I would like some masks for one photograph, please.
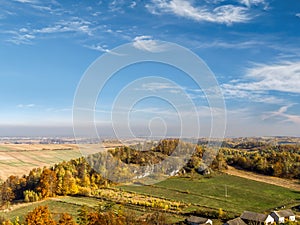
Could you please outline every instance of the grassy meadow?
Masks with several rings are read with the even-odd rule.
[[[234,176],[222,174],[207,178],[199,176],[194,179],[186,178],[174,177],[154,185],[148,186],[122,186],[122,190],[128,191],[166,198],[170,200],[179,201],[186,203],[192,203],[188,210],[196,210],[203,207],[211,208],[216,210],[221,208],[225,211],[238,214],[246,210],[250,210],[260,212],[264,212],[289,204],[300,203],[300,193],[296,191],[268,184]]]
[[[125,186],[118,186],[111,189],[112,192],[119,191],[121,196],[126,196],[125,193],[136,193],[137,196],[144,195],[185,203],[186,207],[176,213],[166,213],[167,217],[174,222],[183,220],[186,216],[185,214],[194,211],[199,211],[212,210],[217,211],[221,208],[232,217],[238,215],[245,210],[250,210],[258,212],[267,212],[273,209],[284,205],[291,206],[300,203],[300,193],[292,190],[272,185],[234,176],[223,174],[218,174],[208,178],[200,176],[195,176],[194,179],[182,177],[174,177],[151,186],[135,186],[131,185]],[[12,220],[18,215],[22,221],[27,213],[39,205],[48,205],[56,220],[61,212],[66,212],[76,218],[78,214],[78,210],[84,205],[92,208],[98,206],[103,200],[93,197],[66,196],[47,199],[39,202],[29,203],[22,203],[12,206],[12,209],[7,212],[0,212],[0,216],[4,216]],[[123,205],[124,210],[131,211],[139,216],[154,210],[150,207],[130,204]],[[104,198],[107,202],[110,198]],[[161,208],[160,212],[165,212]],[[216,222],[221,222],[217,219]]]

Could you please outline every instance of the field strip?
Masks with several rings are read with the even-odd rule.
[[[181,190],[174,188],[170,188],[157,185],[152,185],[151,187],[158,189],[160,189],[170,191],[176,192],[182,194],[186,194],[195,196],[199,197],[213,200],[217,201],[226,202],[226,200],[222,198],[215,196],[206,195],[201,193],[189,192]]]
[[[262,182],[274,185],[291,189],[298,191],[300,191],[300,181],[293,179],[287,179],[270,176],[265,175],[257,174],[256,173],[242,170],[239,170],[233,167],[229,166],[228,165],[228,170],[225,170],[224,173],[231,175],[240,177],[256,181],[261,182]]]

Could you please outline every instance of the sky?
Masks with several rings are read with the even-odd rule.
[[[190,50],[203,60],[214,75],[222,94],[226,108],[226,137],[254,136],[299,136],[300,114],[300,0],[144,0],[85,1],[55,0],[0,0],[0,136],[46,136],[73,135],[72,120],[74,96],[82,78],[91,64],[103,55],[115,55],[114,48],[129,43],[137,48],[152,52],[158,50],[160,41],[175,43]],[[180,95],[178,87],[192,100],[201,123],[202,137],[210,134],[211,112],[219,109],[211,107],[205,97],[205,90],[201,90],[184,72],[168,65],[148,62],[130,66],[114,74],[99,95],[95,108],[95,120],[101,135],[111,135],[114,109],[114,104],[125,88],[137,79],[153,76],[158,76],[166,81],[154,80],[139,84],[140,88],[132,89],[131,96],[137,96],[138,91],[156,93],[157,97],[149,97],[137,102],[131,107],[124,109],[131,124],[131,131],[137,136],[150,136],[155,131],[177,136],[180,125],[180,116],[172,104],[158,97],[164,93],[171,93],[174,99]],[[183,117],[190,117],[190,108],[186,107]],[[123,117],[116,117],[115,122],[121,122]]]

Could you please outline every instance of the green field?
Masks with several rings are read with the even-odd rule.
[[[294,204],[292,203],[300,202],[300,193],[292,190],[264,183],[254,181],[238,177],[222,174],[224,175],[217,175],[211,178],[199,178],[192,180],[189,178],[171,178],[152,186],[122,186],[122,190],[132,191],[149,195],[160,197],[192,204],[189,210],[194,210],[198,207],[207,207],[215,209],[221,208],[226,211],[238,214],[246,210],[250,210],[260,212],[268,211],[280,206]],[[227,198],[225,194],[227,188]]]
[[[210,178],[206,178],[199,176],[194,179],[178,177],[171,178],[155,185],[149,186],[120,186],[116,188],[122,191],[127,191],[155,197],[159,197],[170,200],[183,202],[191,205],[187,208],[183,209],[182,213],[199,210],[213,210],[217,211],[221,208],[232,216],[238,215],[245,210],[250,210],[258,212],[267,212],[273,209],[284,205],[288,207],[296,204],[300,204],[300,193],[292,190],[264,183],[254,181],[238,177],[223,174],[219,174]],[[22,221],[25,215],[39,205],[48,205],[56,220],[61,212],[66,212],[72,215],[76,218],[78,209],[83,205],[94,207],[100,204],[101,200],[91,197],[73,197],[67,196],[65,197],[59,197],[33,203],[23,204],[19,206],[14,206],[15,209],[8,212],[0,212],[0,216],[3,215],[7,218],[12,219],[19,215]],[[124,205],[124,209],[134,212],[138,216],[151,211],[152,208],[133,205]],[[170,214],[168,217],[175,221],[183,220],[184,215],[180,215]],[[227,198],[225,195],[225,187],[227,190]]]
[[[24,218],[27,213],[31,211],[38,206],[42,205],[43,206],[47,205],[52,213],[55,220],[58,220],[61,213],[64,212],[71,214],[76,221],[76,219],[78,214],[78,210],[84,205],[93,208],[99,205],[102,201],[96,198],[90,197],[78,197],[64,196],[66,197],[61,197],[49,199],[43,201],[31,203],[22,204],[18,206],[13,206],[16,208],[7,212],[0,212],[0,216],[4,216],[4,218],[14,221],[17,216],[19,215],[20,221],[24,221]],[[130,213],[131,212],[138,216],[142,216],[143,214],[151,212],[149,208],[134,206],[123,206],[124,210]],[[171,214],[166,214],[169,222],[175,222],[184,220],[183,216]]]
[[[35,208],[40,205],[48,205],[55,219],[57,219],[58,218],[60,213],[65,212],[69,213],[70,214],[75,217],[76,217],[77,213],[77,211],[82,206],[62,201],[60,201],[48,199],[48,200],[32,203],[25,204],[21,206],[17,206],[14,210],[7,212],[1,212],[0,215],[6,217],[4,218],[9,219],[13,221],[18,215],[21,221],[23,221],[24,217],[27,213],[31,211]]]

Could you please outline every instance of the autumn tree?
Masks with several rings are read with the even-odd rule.
[[[78,214],[77,221],[79,225],[83,225],[87,224],[88,220],[88,216],[90,209],[86,206],[85,205],[83,206],[78,210]]]
[[[3,222],[2,221],[1,225],[15,225],[9,220],[7,220]]]
[[[56,196],[55,195],[55,192],[57,184],[57,180],[56,173],[53,171],[47,168],[45,168],[42,173],[40,179],[37,189],[41,194],[43,198]]]
[[[56,223],[53,219],[51,214],[48,208],[48,206],[38,206],[38,207],[33,210],[33,211],[28,213],[25,219],[26,225],[56,225]]]
[[[58,224],[59,225],[77,225],[77,223],[76,223],[71,215],[67,213],[62,213],[60,216],[60,218]]]
[[[5,182],[2,184],[1,191],[1,198],[2,204],[6,204],[8,208],[9,203],[15,198],[15,195],[12,189],[7,182]]]
[[[79,190],[78,191],[78,187],[76,183],[76,179],[73,177],[71,172],[70,171],[66,171],[66,173],[64,177],[63,178],[62,194],[67,195],[72,195],[77,194]]]

